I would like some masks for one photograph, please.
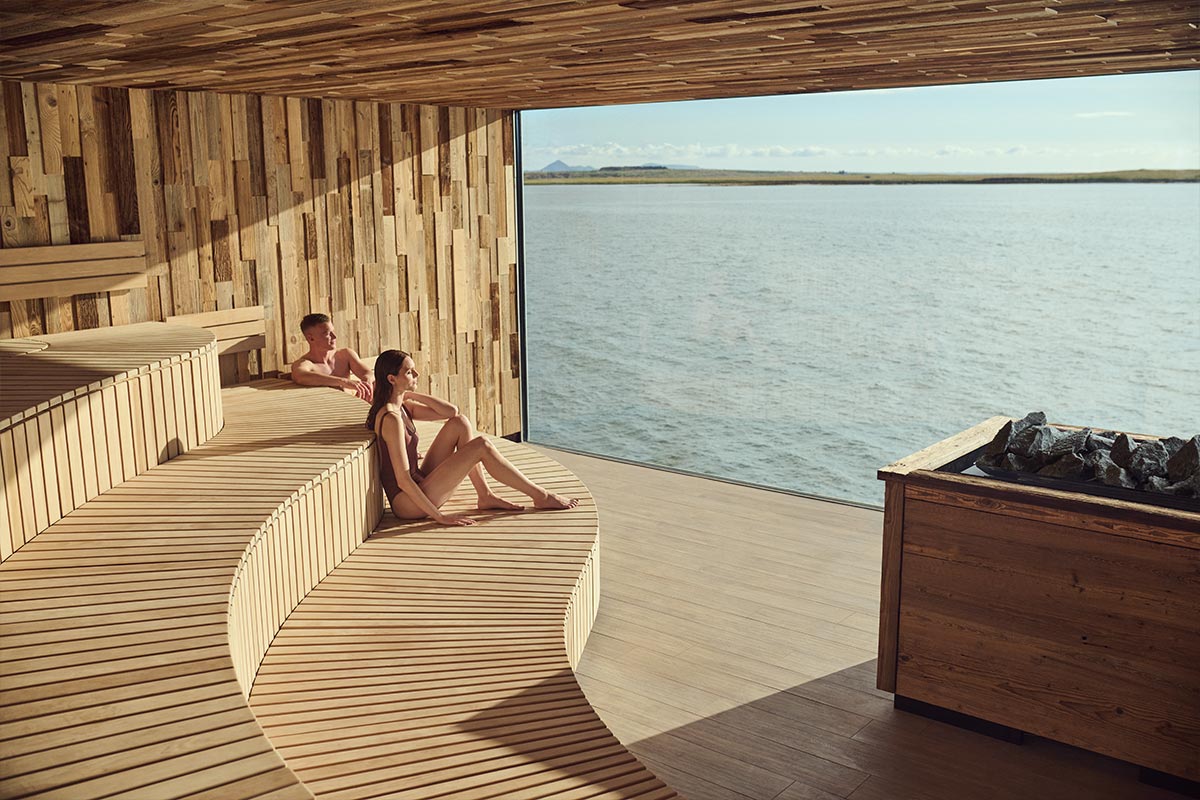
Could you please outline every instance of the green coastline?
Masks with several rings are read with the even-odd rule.
[[[580,171],[550,172],[524,172],[525,185],[584,184],[687,184],[749,186],[756,185],[832,184],[841,185],[973,184],[1080,183],[1189,183],[1200,182],[1200,170],[1135,170],[1081,173],[948,174],[922,173],[816,172],[776,172],[741,170],[695,170],[633,167]]]

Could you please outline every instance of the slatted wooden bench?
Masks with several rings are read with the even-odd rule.
[[[595,505],[583,485],[565,468],[524,446],[497,439],[505,454],[538,482],[583,500],[577,510],[518,514],[482,512],[477,528],[442,528],[423,522],[400,524],[389,513],[381,527],[302,602],[281,629],[260,668],[249,702],[268,736],[305,785],[319,798],[599,798],[671,798],[679,796],[649,772],[615,739],[587,702],[573,674],[598,606],[598,524]],[[468,511],[469,487],[450,501],[450,511]],[[424,437],[436,430],[421,422]]]
[[[0,562],[73,510],[125,480],[209,440],[222,426],[216,351],[212,335],[196,329],[151,322],[98,330],[57,334],[9,342],[0,351],[0,473],[3,477],[3,500],[0,504]]]
[[[0,302],[49,297],[67,297],[80,294],[147,288],[145,248],[143,241],[119,241],[115,242],[10,248],[0,249]]]
[[[597,609],[598,531],[594,505],[583,486],[560,466],[520,445],[498,442],[536,481],[585,499],[576,511],[489,515],[480,528],[450,530],[419,523],[380,526],[367,553],[359,545],[383,514],[373,439],[362,425],[365,406],[346,395],[267,381],[222,392],[217,415],[226,421],[221,433],[79,505],[0,564],[0,745],[5,755],[0,797],[280,798],[372,796],[552,797],[665,798],[677,796],[624,750],[591,709],[572,675]],[[254,705],[277,740],[268,739],[246,700],[258,676]],[[182,394],[179,406],[191,408],[204,394]],[[262,663],[272,641],[279,640],[270,663]],[[279,756],[294,759],[299,777]],[[157,395],[143,410],[159,411]]]
[[[104,797],[311,798],[264,736],[245,700],[258,664],[276,630],[299,600],[374,528],[381,513],[373,440],[363,426],[364,405],[341,393],[295,388],[280,380],[227,390],[223,395],[225,428],[209,441],[124,482],[72,511],[0,565],[0,635],[5,655],[0,667],[0,746],[4,753],[0,797],[79,798]]]
[[[206,329],[216,336],[218,353],[221,356],[257,350],[266,346],[266,330],[264,306],[250,306],[246,307],[168,317],[167,322],[189,325]]]

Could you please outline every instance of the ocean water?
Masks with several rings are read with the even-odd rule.
[[[876,469],[994,415],[1045,410],[1052,421],[1166,435],[1200,434],[1200,185],[975,185],[718,187],[657,185],[524,187],[529,436],[535,442],[815,495],[880,505],[883,493]]]

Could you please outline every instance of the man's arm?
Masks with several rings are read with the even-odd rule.
[[[373,370],[362,360],[354,350],[347,348],[345,351],[347,356],[347,360],[350,371],[362,380],[368,383],[373,383]]]
[[[367,402],[371,402],[371,386],[367,383],[337,376],[324,374],[316,370],[311,363],[302,359],[293,363],[291,370],[293,381],[300,385],[338,388],[349,393],[354,394]]]

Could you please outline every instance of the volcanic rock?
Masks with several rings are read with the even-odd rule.
[[[1167,474],[1170,479],[1175,482],[1180,482],[1200,472],[1200,435],[1196,435],[1186,442],[1168,460],[1166,464]]]
[[[1141,481],[1154,476],[1167,477],[1167,462],[1168,458],[1166,448],[1157,440],[1151,440],[1140,443],[1130,458],[1129,470]]]
[[[1186,444],[1186,440],[1172,436],[1160,440],[1167,452],[1168,459],[1173,456]]]
[[[999,466],[1003,469],[1016,472],[1034,472],[1038,467],[1037,462],[1014,453],[1007,453],[1001,460]]]
[[[1190,497],[1200,497],[1200,472],[1196,472],[1187,478],[1171,485],[1166,488],[1168,492],[1179,496]]]
[[[1028,414],[1020,420],[1016,421],[1015,426],[1015,431],[1019,432],[1027,427],[1034,426],[1043,426],[1047,424],[1047,418],[1044,412],[1039,411],[1035,411]]]
[[[1050,449],[1061,435],[1056,429],[1045,425],[1033,425],[1022,430],[1012,437],[1008,448],[1009,452],[1028,458],[1040,463],[1044,461],[1046,456]]]
[[[1156,476],[1148,478],[1142,488],[1147,491],[1166,494],[1171,494],[1169,488],[1171,485],[1169,480],[1165,478]]]
[[[996,464],[1006,451],[1013,433],[1015,421],[1010,419],[999,430],[986,448],[983,457],[994,457]]]
[[[1058,478],[1079,479],[1082,475],[1086,465],[1083,457],[1073,452],[1068,452],[1056,460],[1039,469],[1037,474],[1044,477]]]
[[[1117,436],[1111,448],[1110,457],[1116,464],[1124,468],[1129,468],[1134,450],[1138,447],[1138,443],[1126,434],[1122,433]]]
[[[1124,433],[1093,429],[1063,430],[1046,424],[1044,412],[1033,412],[1018,420],[1010,420],[1001,427],[976,461],[976,465],[986,469],[996,468],[1019,473],[1035,473],[1043,478],[1072,481],[1094,481],[1108,486],[1189,497],[1200,497],[1200,435],[1187,440],[1176,437],[1161,439],[1136,439]]]
[[[1048,449],[1048,456],[1052,459],[1057,459],[1069,453],[1083,453],[1091,436],[1091,430],[1085,428],[1077,431],[1066,432],[1059,436]]]
[[[1097,480],[1109,486],[1133,489],[1137,487],[1137,481],[1123,468],[1118,465],[1106,454],[1101,451],[1097,451],[1090,456],[1088,460],[1091,461]]]

